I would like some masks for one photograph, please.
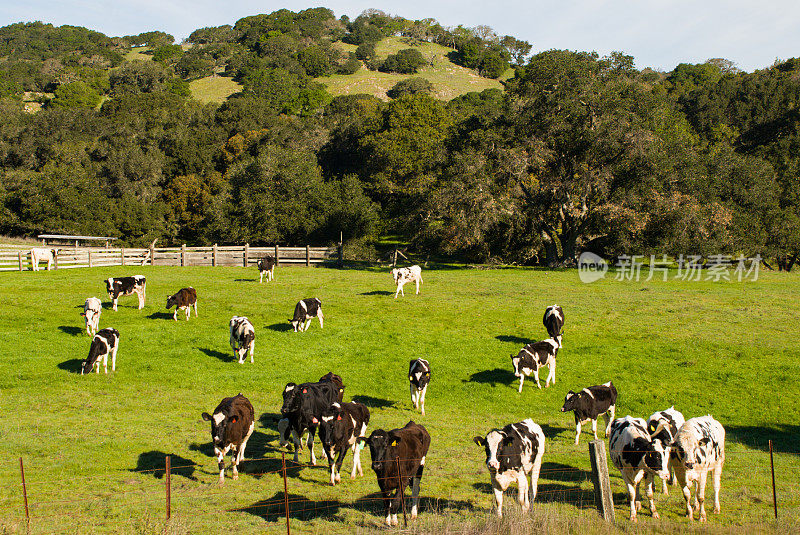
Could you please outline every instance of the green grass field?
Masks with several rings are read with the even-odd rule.
[[[763,272],[757,282],[579,282],[577,272],[522,269],[427,269],[419,297],[407,285],[405,298],[392,299],[393,283],[385,269],[276,268],[276,281],[259,285],[256,268],[117,267],[0,274],[0,346],[3,350],[0,425],[5,461],[0,476],[0,525],[5,533],[25,533],[18,456],[24,459],[33,533],[279,533],[285,530],[281,504],[284,496],[275,422],[285,382],[313,381],[330,370],[343,376],[346,400],[357,398],[371,407],[370,429],[400,427],[411,418],[427,427],[433,439],[421,488],[419,531],[524,533],[491,519],[491,492],[482,449],[473,444],[472,436],[529,417],[544,427],[547,443],[537,502],[528,520],[531,532],[607,532],[592,509],[591,484],[587,482],[589,431],[575,447],[572,415],[559,412],[566,391],[613,380],[619,391],[618,414],[644,417],[673,404],[688,417],[712,413],[727,429],[727,462],[722,480],[722,515],[709,514],[709,524],[728,532],[784,532],[800,521],[800,417],[798,315],[800,276]],[[317,444],[318,467],[290,465],[288,482],[293,532],[344,533],[381,529],[382,509],[367,447],[362,457],[365,477],[350,481],[351,457],[344,460],[342,485],[331,488],[321,447]],[[76,372],[91,343],[79,315],[85,297],[96,296],[107,302],[103,278],[140,273],[148,277],[148,302],[139,312],[134,296],[121,299],[118,313],[104,307],[100,327],[116,327],[121,334],[116,373],[80,377]],[[239,479],[218,487],[208,425],[199,415],[240,391],[252,400],[258,420]],[[566,318],[564,346],[558,356],[557,385],[539,391],[530,379],[518,395],[509,357],[527,341],[547,336],[540,320],[545,307],[555,302],[563,306]],[[610,465],[619,532],[668,533],[687,530],[678,489],[656,499],[662,520],[653,520],[644,507],[637,528],[628,523],[623,483],[616,469]],[[236,364],[228,343],[228,321],[232,315],[247,315],[256,327],[255,363]],[[406,374],[410,358],[427,357],[433,369],[424,418],[411,409]],[[299,298],[318,296],[324,302],[325,330],[315,321],[307,333],[292,333],[286,321]],[[200,317],[176,323],[164,308],[165,296],[188,284],[198,289]],[[773,524],[767,439],[774,440],[781,524]],[[164,529],[164,456],[172,457],[172,520]],[[519,519],[513,491],[506,496],[506,515]]]
[[[233,94],[241,91],[242,86],[229,77],[215,76],[211,76],[191,81],[189,87],[193,98],[204,103],[214,102],[220,104],[224,102]]]

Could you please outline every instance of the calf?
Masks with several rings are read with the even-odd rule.
[[[138,309],[144,308],[146,293],[146,278],[141,275],[132,276],[119,278],[110,278],[105,281],[109,298],[112,299],[113,306],[112,307],[114,311],[117,311],[117,301],[120,296],[127,296],[135,293],[138,298]]]
[[[416,283],[416,294],[419,294],[419,286],[423,281],[421,275],[421,267],[415,264],[414,266],[392,269],[391,273],[397,287],[395,295],[396,300],[398,293],[404,296],[403,287],[405,284],[412,281]]]
[[[257,266],[259,270],[260,274],[260,283],[263,283],[263,279],[265,274],[267,275],[267,282],[274,280],[274,276],[275,260],[271,255],[267,255],[257,261]]]
[[[533,371],[537,387],[541,389],[539,378],[539,369],[547,365],[549,369],[545,387],[549,387],[551,379],[555,385],[556,356],[560,345],[553,338],[542,341],[536,342],[529,344],[522,348],[516,357],[512,353],[511,358],[514,371],[514,375],[520,378],[520,382],[518,392],[522,391],[525,376],[529,376]]]
[[[84,306],[84,311],[80,315],[85,317],[86,331],[92,337],[97,331],[99,327],[99,320],[102,310],[102,304],[99,298],[91,297],[86,299]]]
[[[573,411],[576,424],[576,431],[575,444],[578,445],[582,424],[591,421],[594,438],[597,440],[597,418],[602,414],[607,422],[605,433],[608,437],[610,430],[610,424],[615,415],[615,406],[618,392],[611,381],[602,385],[588,387],[577,393],[570,390],[566,396],[564,404],[561,409],[562,412]]]
[[[321,308],[321,300],[318,298],[308,298],[298,302],[295,308],[293,318],[287,321],[292,324],[295,332],[307,330],[313,317],[319,318],[320,328],[323,328],[323,322],[324,318]]]
[[[100,359],[102,359],[105,373],[107,374],[107,360],[110,353],[112,357],[112,371],[115,371],[115,365],[119,339],[119,333],[116,329],[110,328],[106,328],[98,331],[94,336],[90,348],[89,354],[86,360],[82,363],[81,375],[91,373],[96,364],[96,371],[99,375]]]
[[[424,359],[420,358],[419,359],[411,360],[408,375],[410,383],[410,391],[412,403],[416,409],[421,408],[421,412],[424,417],[425,413],[425,397],[427,389],[431,376],[431,369],[428,361]]]
[[[473,439],[476,444],[485,448],[487,467],[490,473],[497,516],[502,517],[503,494],[513,481],[517,481],[519,492],[519,502],[524,513],[529,510],[531,501],[535,500],[545,444],[545,438],[541,427],[529,419],[518,423],[506,425],[502,430],[493,429],[485,437],[477,436]],[[531,479],[529,496],[527,477],[529,473]]]
[[[377,428],[366,440],[362,437],[357,440],[367,442],[370,448],[372,464],[386,507],[386,525],[398,525],[397,512],[400,507],[402,498],[401,493],[411,483],[413,503],[411,513],[412,520],[417,518],[420,481],[424,470],[425,460],[430,444],[430,436],[424,426],[410,421],[403,428],[386,431]]]
[[[679,429],[673,442],[670,454],[670,466],[674,468],[677,480],[682,489],[686,504],[687,517],[693,521],[693,512],[690,503],[692,482],[696,484],[696,506],[701,521],[706,521],[705,503],[705,489],[709,470],[713,471],[714,497],[714,513],[720,513],[719,495],[722,469],[725,461],[725,431],[721,424],[710,415],[687,420]]]
[[[30,249],[31,265],[33,271],[38,271],[39,267],[38,264],[43,261],[47,262],[46,270],[51,270],[57,252],[56,249],[51,249],[38,247]]]
[[[562,347],[561,343],[563,334],[564,314],[562,308],[558,305],[554,304],[546,308],[543,318],[543,323],[550,337],[556,341],[559,348]]]
[[[243,364],[248,351],[250,356],[251,363],[254,363],[254,340],[255,336],[254,327],[247,317],[233,316],[229,323],[230,335],[230,344],[234,352],[234,356],[238,359],[239,364]]]
[[[224,456],[230,450],[232,454],[232,465],[233,479],[238,479],[238,465],[243,460],[247,442],[254,429],[254,408],[248,399],[240,393],[236,396],[224,398],[210,416],[206,411],[202,413],[203,420],[211,422],[211,434],[220,472],[218,484],[223,485],[225,472],[224,463]]]
[[[685,421],[684,416],[672,406],[668,409],[656,412],[651,415],[648,420],[648,431],[653,434],[660,425],[663,424],[663,428],[656,437],[660,439],[664,444],[671,444],[677,434],[678,429],[682,426]],[[669,483],[676,484],[674,469],[670,466]],[[668,491],[667,480],[662,480],[662,484],[663,494],[667,495]]]
[[[287,446],[291,437],[294,447],[294,461],[299,463],[299,452],[302,448],[301,437],[304,432],[308,431],[307,445],[310,452],[310,463],[316,466],[316,459],[313,448],[315,434],[323,414],[334,402],[342,402],[344,387],[340,376],[330,372],[315,383],[303,383],[299,385],[291,382],[286,385],[283,392],[283,405],[280,411],[284,418],[279,421],[278,426],[281,447]]]
[[[195,315],[197,318],[197,297],[196,290],[192,287],[180,289],[176,294],[167,297],[166,308],[168,310],[176,306],[173,316],[173,320],[177,321],[178,310],[182,310],[185,312],[187,321],[189,320],[191,313],[191,308],[194,308]]]
[[[358,437],[364,437],[370,417],[369,409],[364,405],[356,402],[344,403],[335,402],[328,409],[324,411],[320,420],[319,431],[320,440],[330,468],[330,479],[332,486],[341,481],[340,470],[348,449],[353,449],[353,466],[350,479],[355,479],[357,471],[363,477],[363,472],[360,460],[360,452],[364,445],[358,443]],[[334,456],[338,455],[334,462]]]
[[[630,506],[630,521],[637,522],[636,511],[641,505],[639,494],[639,483],[644,477],[652,518],[659,518],[653,498],[653,477],[657,476],[666,479],[668,475],[669,445],[670,441],[663,442],[659,435],[666,425],[660,422],[653,433],[648,432],[646,423],[643,419],[628,416],[612,421],[609,439],[611,461],[620,471],[628,491]]]

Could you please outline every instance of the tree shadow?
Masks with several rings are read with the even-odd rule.
[[[726,426],[726,440],[737,442],[751,448],[769,452],[769,440],[773,441],[773,450],[782,453],[797,453],[800,449],[800,425],[775,424],[768,426]]]
[[[198,465],[189,459],[173,454],[169,454],[159,451],[150,451],[139,454],[136,468],[131,469],[132,472],[139,472],[152,473],[153,476],[159,479],[164,478],[166,472],[165,467],[167,454],[170,456],[171,470],[171,475],[176,475],[184,477],[193,481],[198,479],[193,475]]]
[[[81,369],[83,361],[83,359],[70,359],[56,365],[58,368],[71,373],[80,374]]]
[[[278,323],[267,326],[267,329],[278,332],[286,332],[292,330],[292,325],[287,322]]]
[[[499,335],[495,337],[498,341],[506,342],[510,342],[515,344],[526,345],[532,341],[529,339],[520,337],[512,335]]]
[[[237,360],[233,355],[229,353],[225,353],[214,349],[202,348],[196,348],[200,351],[208,356],[216,358],[224,362],[232,362]]]
[[[85,328],[78,327],[74,326],[62,326],[64,325],[58,327],[59,330],[65,333],[73,336],[77,336],[85,332]]]
[[[168,319],[172,320],[173,318],[173,314],[168,312],[155,312],[147,316],[147,318],[152,319]]]
[[[379,290],[374,290],[376,291],[364,292],[357,295],[368,296],[376,295],[385,296],[389,296],[393,295],[393,292],[389,291]]]
[[[500,368],[496,368],[493,370],[486,370],[472,374],[469,379],[462,380],[462,382],[474,382],[486,384],[490,384],[494,387],[500,384],[507,386],[518,380],[510,370]]]
[[[360,403],[370,408],[384,408],[393,407],[396,402],[384,399],[363,395],[357,395],[352,398],[352,401]]]
[[[245,512],[259,517],[268,522],[274,522],[285,518],[285,503],[288,498],[289,506],[289,518],[306,521],[321,518],[330,518],[336,515],[341,508],[348,505],[337,500],[312,500],[303,495],[290,493],[286,496],[283,491],[275,493],[272,497],[258,501],[247,507],[227,510],[231,512]]]

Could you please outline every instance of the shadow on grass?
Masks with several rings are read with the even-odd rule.
[[[258,282],[259,279],[254,279],[234,279],[235,282]]]
[[[138,459],[136,468],[130,470],[133,472],[143,472],[147,474],[151,474],[158,479],[164,478],[165,474],[166,457],[169,455],[171,464],[171,474],[181,476],[191,480],[196,481],[194,473],[197,466],[194,462],[179,455],[169,454],[159,451],[149,451],[140,454]]]
[[[500,335],[495,337],[498,340],[504,342],[510,342],[515,344],[526,345],[533,340],[512,335]]]
[[[789,425],[777,424],[773,426],[733,426],[729,425],[725,427],[727,440],[736,442],[751,448],[769,452],[769,440],[773,441],[773,450],[782,453],[800,453],[800,425]]]
[[[589,479],[589,475],[586,470],[581,469],[561,463],[553,462],[543,462],[539,478],[554,481],[570,482],[579,484]]]
[[[370,396],[363,395],[353,396],[352,401],[360,403],[370,408],[385,408],[394,406],[396,402],[380,398],[377,398]]]
[[[81,369],[83,361],[83,359],[70,359],[56,365],[58,368],[71,373],[80,374]]]
[[[227,510],[231,512],[245,512],[259,517],[268,522],[274,522],[285,518],[285,502],[288,498],[289,506],[289,518],[306,521],[322,518],[331,518],[342,508],[349,505],[337,500],[312,500],[303,495],[289,493],[287,497],[281,490],[268,498],[256,502],[249,506]]]
[[[380,295],[383,296],[389,296],[393,295],[393,292],[389,291],[379,290],[375,290],[373,291],[361,293],[357,295],[366,296]]]
[[[490,384],[494,387],[500,384],[505,386],[510,385],[514,382],[518,382],[518,378],[514,376],[513,372],[507,369],[500,368],[496,368],[492,370],[486,370],[474,373],[467,379],[461,381],[464,382],[474,382],[486,384]]]
[[[282,323],[278,323],[267,326],[267,329],[277,332],[287,332],[292,330],[292,325],[287,322]]]
[[[173,313],[165,312],[155,312],[147,316],[147,318],[152,319],[168,319],[173,320]]]
[[[271,430],[277,432],[277,428],[278,422],[284,417],[279,413],[275,413],[267,412],[260,415],[258,419],[259,424],[263,427]]]
[[[574,427],[571,428],[567,427],[555,427],[548,424],[541,424],[540,426],[546,438],[551,439],[557,437],[561,433],[565,431],[574,431]],[[570,433],[570,438],[574,439],[574,435]]]
[[[77,336],[85,332],[85,329],[80,327],[74,326],[62,326],[64,325],[58,327],[59,330],[65,333],[73,336]]]
[[[564,503],[579,506],[593,505],[593,490],[582,488],[578,485],[567,485],[560,483],[550,483],[542,481],[543,475],[539,482],[535,502],[544,503]],[[504,509],[507,505],[506,504],[517,501],[519,496],[516,484],[512,484],[504,493]],[[472,483],[472,487],[482,494],[491,495],[493,492],[491,483],[487,482]]]
[[[232,354],[224,352],[219,351],[214,349],[202,348],[196,348],[203,353],[208,356],[216,358],[224,362],[232,362],[237,360]]]

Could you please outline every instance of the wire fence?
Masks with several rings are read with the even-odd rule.
[[[96,483],[119,474],[84,475],[68,478],[72,488],[77,487],[86,491],[54,499],[41,499],[44,483],[28,470],[20,457],[20,495],[0,503],[0,508],[9,511],[16,508],[29,533],[51,533],[81,517],[92,530],[105,523],[121,526],[164,525],[172,517],[178,517],[187,522],[202,523],[214,517],[244,513],[254,515],[277,525],[286,522],[286,530],[302,530],[303,523],[317,519],[352,522],[354,513],[362,526],[379,526],[386,515],[386,503],[378,488],[375,475],[363,459],[364,476],[373,482],[373,492],[353,499],[346,482],[334,487],[326,484],[315,492],[315,498],[307,497],[308,481],[297,481],[299,470],[309,466],[286,461],[283,451],[281,468],[259,471],[258,464],[266,459],[245,459],[240,465],[240,478],[274,478],[279,484],[273,495],[247,505],[226,504],[237,491],[229,487],[201,481],[191,475],[202,466],[192,462],[170,466],[170,456],[165,457],[165,467],[128,470],[130,474],[153,475],[153,479],[138,481],[135,489],[118,488],[105,492],[92,491]],[[782,511],[797,515],[800,504],[800,482],[784,475],[796,472],[795,462],[785,460],[798,454],[783,452],[778,466],[778,486],[768,484],[775,473],[769,452],[761,451],[726,452],[727,462],[738,457],[737,466],[749,466],[749,478],[738,488],[726,482],[724,469],[721,500],[724,510],[737,509],[766,520]],[[465,499],[462,492],[439,497],[424,489],[448,487],[450,482],[468,479],[465,474],[446,467],[451,460],[427,456],[420,491],[420,514],[436,515],[456,511],[493,511],[492,487],[485,465],[481,476],[472,483],[473,497]],[[564,504],[580,509],[593,509],[598,504],[592,469],[568,466],[554,462],[544,462],[539,473],[535,504]],[[627,518],[629,503],[624,485],[617,482],[612,488],[611,499],[620,517]],[[678,486],[669,486],[669,498],[659,498],[659,509],[682,510],[685,501]],[[515,483],[505,492],[504,511],[514,507],[519,496]],[[411,510],[410,481],[402,481],[405,492],[402,510],[393,512],[400,515]],[[713,480],[709,475],[706,496],[708,513],[713,509]],[[661,484],[656,477],[654,484],[654,493],[661,496]],[[396,487],[399,482],[395,471],[388,481]],[[640,489],[645,512],[647,500],[643,484]],[[181,476],[180,485],[172,485],[171,476]],[[620,473],[612,466],[608,466],[612,476]],[[763,486],[756,493],[746,486]],[[49,494],[58,493],[58,489],[49,488]],[[757,471],[761,471],[757,482],[753,477]],[[318,462],[328,471],[327,462]],[[102,511],[94,516],[90,511]]]

